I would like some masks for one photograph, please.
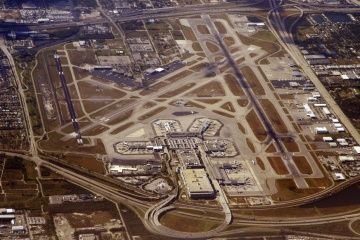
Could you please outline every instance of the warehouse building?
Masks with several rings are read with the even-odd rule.
[[[324,55],[320,55],[321,54],[317,55],[304,55],[305,60],[309,63],[307,64],[314,65],[325,65],[330,63],[329,59],[327,59]]]

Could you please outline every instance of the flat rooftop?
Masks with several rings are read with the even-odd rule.
[[[192,197],[195,195],[212,195],[214,194],[214,190],[208,178],[205,170],[203,169],[185,169],[181,171],[181,173],[184,184],[185,185],[189,195]]]

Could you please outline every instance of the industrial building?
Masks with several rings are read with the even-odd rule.
[[[325,65],[330,64],[330,63],[329,59],[324,56],[324,55],[319,54],[317,55],[304,55],[304,57],[310,66],[311,65]]]
[[[215,192],[213,187],[206,173],[205,169],[199,168],[201,169],[185,169],[181,170],[181,175],[183,183],[186,189],[187,193],[189,197],[194,199],[205,198],[214,198],[215,196]]]

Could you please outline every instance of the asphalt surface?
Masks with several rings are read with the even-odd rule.
[[[65,98],[69,112],[73,127],[76,134],[76,138],[81,140],[80,127],[77,120],[76,114],[71,97],[64,74],[61,63],[60,56],[55,53],[54,57],[55,59],[57,68],[59,75]]]

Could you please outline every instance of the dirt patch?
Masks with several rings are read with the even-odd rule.
[[[123,97],[127,94],[126,93],[119,90],[114,89],[110,87],[105,86],[101,84],[97,84],[92,82],[85,82],[81,81],[83,82],[78,82],[78,86],[80,90],[80,94],[82,99],[118,99]]]
[[[159,96],[159,98],[169,98],[180,94],[190,89],[196,85],[195,83],[189,83],[176,89],[168,92]]]
[[[199,33],[204,34],[210,34],[209,30],[206,25],[197,25],[197,29]]]
[[[256,58],[254,57],[259,56],[255,53],[251,53],[248,55],[252,58]]]
[[[273,34],[269,31],[260,31],[249,37],[247,37],[243,35],[239,34],[237,34],[242,43],[246,45],[253,45],[261,47],[262,49],[270,54],[277,52],[280,48],[278,44],[277,43],[276,39]]]
[[[157,83],[139,92],[139,93],[141,96],[145,96],[156,92],[162,88],[169,85],[167,84],[169,83],[167,83],[163,81],[158,83]]]
[[[283,100],[293,100],[295,96],[295,94],[279,94],[279,97]]]
[[[284,175],[289,174],[288,170],[285,165],[281,157],[267,157],[268,160],[274,171],[279,175]]]
[[[183,71],[177,74],[172,76],[173,77],[168,78],[165,80],[163,81],[169,83],[173,83],[192,74],[192,71],[186,70],[184,71]]]
[[[142,121],[151,117],[157,114],[158,114],[166,109],[166,107],[161,106],[163,107],[159,107],[139,117],[138,120]]]
[[[170,211],[162,216],[159,221],[165,226],[178,231],[189,232],[197,232],[208,231],[216,227],[221,223],[207,220],[201,220],[201,218],[196,219],[195,221],[193,217],[186,217],[186,215],[177,215],[171,213],[175,211]]]
[[[282,141],[286,148],[289,152],[298,152],[300,151],[297,143],[295,142],[293,138],[289,137],[285,137],[281,139],[283,140]]]
[[[288,130],[279,114],[272,103],[267,99],[259,99],[259,101],[266,114],[273,126],[276,131],[281,134],[284,134],[288,132]]]
[[[306,157],[302,156],[293,156],[292,158],[297,167],[302,174],[307,174],[309,175],[313,173],[311,166],[310,166]]]
[[[191,28],[183,25],[181,25],[181,28],[184,35],[187,40],[193,41],[197,41],[196,35],[194,33]]]
[[[209,63],[205,62],[204,62],[197,64],[189,68],[192,70],[196,72],[199,72],[203,70],[208,67]]]
[[[135,124],[134,122],[131,122],[127,123],[117,128],[111,132],[110,133],[111,135],[115,135],[129,128]]]
[[[233,74],[226,74],[224,77],[224,79],[227,85],[234,96],[245,96],[243,90],[238,81]]]
[[[267,133],[265,130],[264,126],[263,126],[254,110],[251,110],[246,117],[246,119],[256,137],[259,141],[264,141],[267,137]]]
[[[146,103],[143,105],[144,110],[145,109],[149,109],[157,105],[155,102],[150,101]]]
[[[156,92],[163,88],[171,83],[173,83],[188,76],[194,72],[187,70],[185,70],[165,80],[152,85],[141,91],[138,93],[142,96],[145,96]]]
[[[175,41],[176,40],[185,40],[185,38],[181,31],[177,30],[173,30],[175,31],[171,31],[172,35]]]
[[[225,117],[232,118],[234,118],[234,116],[230,114],[220,111],[216,110],[213,110],[213,112]]]
[[[78,66],[80,66],[85,64],[94,65],[98,64],[95,53],[93,50],[85,49],[87,50],[68,50],[68,52],[71,64]]]
[[[206,42],[206,46],[211,53],[215,53],[219,51],[219,47],[216,45],[210,42]]]
[[[306,181],[310,188],[325,188],[331,186],[332,182],[329,178],[325,177],[323,178],[305,178]]]
[[[272,195],[273,200],[278,201],[285,201],[292,200],[297,198],[304,197],[308,195],[313,194],[319,191],[319,189],[313,189],[315,188],[309,189],[298,189],[293,179],[277,179],[275,183],[278,190],[277,194]]]
[[[92,113],[94,111],[98,110],[98,109],[110,104],[114,102],[113,100],[84,100],[82,101],[86,112],[88,113]]]
[[[240,131],[244,134],[246,133],[246,131],[242,124],[238,122],[237,125]]]
[[[185,103],[184,106],[187,107],[193,107],[203,109],[205,109],[205,107],[192,101],[189,101]]]
[[[246,66],[245,66],[241,68],[241,72],[248,83],[255,95],[260,96],[265,95],[265,91],[262,86],[260,82],[250,67]]]
[[[262,158],[256,157],[256,162],[258,166],[259,166],[261,170],[265,170],[265,166],[262,160],[260,159]]]
[[[128,99],[124,100],[122,100],[118,102],[112,104],[101,110],[96,112],[96,113],[91,114],[90,117],[96,120],[101,118],[109,114],[113,114],[117,111],[115,110],[120,110],[128,106],[132,103],[134,102],[134,100]]]
[[[118,124],[130,118],[133,113],[134,110],[132,109],[130,110],[126,110],[128,111],[123,112],[110,120],[110,121],[107,122],[107,124],[112,125]]]
[[[200,44],[201,43],[195,42],[193,42],[192,45],[193,50],[197,52],[203,52],[203,50]]]
[[[92,123],[93,122],[89,119],[87,118],[81,118],[83,119],[79,119],[78,124],[79,122],[80,129],[81,129],[86,126]],[[68,126],[62,128],[61,131],[67,134],[69,134],[73,132],[74,130],[72,124],[71,124],[67,125]]]
[[[201,102],[208,104],[214,104],[222,100],[220,99],[199,99],[201,98],[195,100]]]
[[[212,97],[225,96],[225,92],[220,82],[216,81],[213,81],[209,83],[196,89],[188,94],[187,94],[188,96],[207,97]]]
[[[355,220],[357,221],[352,222],[351,226],[354,231],[360,235],[360,220]]]
[[[223,22],[215,21],[214,24],[217,29],[217,31],[221,34],[226,34],[227,32],[225,26],[221,23]]]
[[[231,102],[227,102],[225,103],[220,107],[223,109],[231,112],[235,112],[235,109],[232,103]]]
[[[246,107],[248,105],[249,101],[246,99],[238,99],[237,102],[240,107]]]
[[[235,42],[233,38],[228,36],[229,37],[224,37],[223,39],[225,44],[226,44],[227,47],[230,47],[235,44]]]
[[[71,164],[79,166],[83,168],[85,168],[91,171],[96,172],[103,174],[105,173],[104,165],[103,162],[102,162],[98,160],[93,156],[77,154],[65,154],[63,160]]]
[[[104,132],[105,131],[109,129],[109,127],[99,124],[91,128],[87,129],[87,130],[82,132],[82,135],[85,136],[95,136]]]
[[[239,66],[241,64],[246,60],[244,59],[246,58],[242,57],[238,59],[237,58],[236,62]]]
[[[248,138],[246,138],[246,141],[247,145],[252,152],[255,153],[255,147],[251,140]]]
[[[40,141],[39,144],[41,148],[45,151],[66,152],[71,152],[71,151],[89,154],[106,154],[106,152],[103,144],[101,140],[99,139],[95,139],[94,142],[94,146],[86,146],[77,144],[77,142],[75,138],[71,138],[65,141],[60,140],[64,136],[60,134],[55,132],[51,132],[53,133],[48,133],[48,139]],[[86,141],[86,137],[82,140]]]
[[[89,76],[90,76],[90,72],[87,70],[76,67],[73,67],[73,70],[76,80],[80,80]]]
[[[111,212],[99,211],[95,211],[91,213],[74,214],[74,213],[69,214],[65,214],[66,219],[69,221],[70,225],[74,228],[90,228],[97,225],[101,225],[107,223],[107,222],[111,222],[114,217],[114,216]]]
[[[277,152],[276,148],[272,142],[267,148],[265,151],[267,153],[272,153]]]

